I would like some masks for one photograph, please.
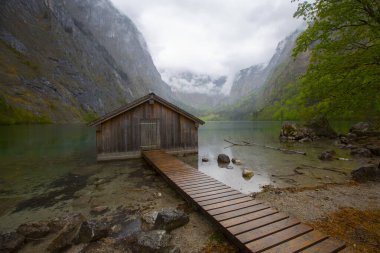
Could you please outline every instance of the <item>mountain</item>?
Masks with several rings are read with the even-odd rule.
[[[255,118],[269,120],[276,119],[280,119],[282,107],[281,100],[295,96],[292,92],[296,91],[298,78],[304,74],[307,70],[310,58],[310,52],[308,51],[299,55],[294,60],[291,55],[297,38],[301,31],[297,30],[280,42],[278,44],[275,52],[267,66],[257,65],[240,71],[236,74],[231,91],[230,104],[225,105],[211,112],[207,112],[214,119],[229,119],[238,120]],[[207,114],[205,118],[210,117]]]
[[[45,122],[80,122],[91,119],[152,91],[168,99],[173,97],[170,88],[161,78],[152,60],[143,37],[131,20],[120,12],[107,0],[2,0],[0,11],[0,123]]]
[[[299,34],[300,34],[301,30],[297,30],[288,36],[283,40],[279,42],[276,48],[276,51],[267,65],[254,65],[248,68],[240,70],[235,76],[231,89],[230,95],[230,99],[235,102],[248,94],[253,92],[257,92],[267,81],[273,74],[276,67],[291,56],[292,50],[294,46],[295,41]]]
[[[180,101],[197,109],[206,110],[215,107],[219,105],[223,102],[227,95],[222,91],[227,81],[227,76],[221,76],[213,77],[209,75],[205,74],[201,74],[195,73],[188,71],[175,71],[166,69],[160,71],[163,80],[171,87],[172,91]]]

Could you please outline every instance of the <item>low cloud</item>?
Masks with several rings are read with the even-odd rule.
[[[146,40],[156,66],[160,69],[170,69],[178,71],[191,71],[197,73],[205,73],[216,76],[225,75],[231,76],[239,70],[255,64],[266,63],[274,53],[277,43],[288,35],[301,25],[302,21],[292,18],[296,5],[288,0],[222,0],[162,0],[158,1],[148,0],[111,0],[116,7],[132,19],[144,36]]]

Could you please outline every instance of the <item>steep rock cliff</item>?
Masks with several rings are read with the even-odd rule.
[[[47,121],[56,122],[81,122],[102,114],[151,91],[167,98],[171,96],[170,88],[164,83],[154,65],[145,43],[144,39],[131,20],[116,10],[108,0],[2,0],[0,11],[0,123],[41,122]]]

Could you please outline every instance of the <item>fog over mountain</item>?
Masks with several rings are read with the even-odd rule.
[[[223,92],[227,94],[232,84],[232,79],[238,71],[260,64],[267,64],[274,53],[278,42],[293,32],[303,22],[292,17],[297,5],[290,1],[278,0],[238,0],[210,0],[206,1],[200,0],[185,0],[181,1],[171,0],[158,1],[142,0],[112,0],[115,6],[133,20],[145,38],[154,62],[158,69],[176,73],[181,72],[190,72],[196,75],[206,74],[213,77],[224,76],[229,77]]]

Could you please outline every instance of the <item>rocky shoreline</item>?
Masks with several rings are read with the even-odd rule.
[[[189,222],[189,215],[182,210],[174,208],[166,208],[157,212],[149,213],[143,216],[137,213],[130,213],[126,210],[119,210],[100,219],[93,219],[89,220],[81,214],[76,214],[71,216],[56,218],[49,220],[25,223],[20,225],[16,231],[3,234],[0,235],[0,248],[1,252],[15,252],[37,242],[47,245],[46,252],[65,252],[75,247],[77,252],[89,253],[102,252],[159,252],[176,253],[181,252],[179,248],[170,243],[172,236],[169,231],[181,227]]]

